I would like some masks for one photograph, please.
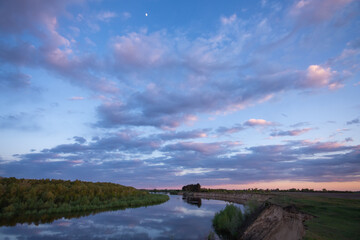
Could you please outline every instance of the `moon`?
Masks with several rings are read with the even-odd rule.
[[[148,15],[147,11],[145,14],[146,18]]]

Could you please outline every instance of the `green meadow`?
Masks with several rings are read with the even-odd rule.
[[[282,193],[271,199],[271,202],[284,206],[289,205],[294,205],[301,211],[312,215],[315,217],[305,222],[307,229],[304,239],[308,240],[312,239],[323,240],[334,240],[338,239],[345,240],[356,240],[360,239],[360,200],[358,199],[341,198],[335,193],[333,193],[333,197],[330,195],[321,196],[321,193],[315,196],[310,194],[302,193],[304,194],[292,194]]]

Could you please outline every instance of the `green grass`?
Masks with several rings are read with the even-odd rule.
[[[284,206],[292,204],[298,207],[300,211],[313,215],[314,218],[305,222],[307,229],[304,239],[308,240],[312,239],[325,240],[335,239],[350,240],[360,239],[360,200],[323,197],[306,196],[305,194],[297,196],[289,196],[284,194],[275,197],[271,201],[274,203]]]
[[[239,237],[239,229],[244,221],[244,217],[242,213],[241,209],[232,204],[228,204],[230,205],[226,205],[225,209],[221,210],[220,212],[216,213],[212,221],[215,232],[221,237],[221,239],[231,240],[236,239]]]

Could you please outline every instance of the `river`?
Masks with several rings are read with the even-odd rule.
[[[59,218],[50,223],[41,223],[37,225],[33,223],[17,224],[14,226],[4,226],[0,227],[0,239],[79,239],[140,239],[144,240],[149,239],[206,239],[210,231],[212,231],[212,219],[215,213],[225,208],[228,202],[217,200],[194,199],[187,201],[178,195],[170,195],[170,200],[165,203],[159,205],[121,210],[102,212],[74,218]],[[243,205],[235,204],[242,209]]]

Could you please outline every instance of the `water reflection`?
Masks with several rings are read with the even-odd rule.
[[[36,225],[55,222],[53,221],[64,218],[65,219],[78,218],[96,214],[101,212],[112,211],[122,210],[125,208],[110,208],[106,209],[103,209],[87,211],[78,212],[64,213],[54,214],[32,215],[18,216],[14,216],[10,218],[0,218],[0,226],[15,226],[20,223],[21,224],[27,223],[28,224],[32,224],[32,223]]]
[[[190,204],[195,205],[197,205],[200,209],[201,205],[201,202],[202,204],[201,198],[188,196],[183,196],[183,200]]]
[[[183,200],[181,196],[170,196],[170,200],[163,204],[154,206],[114,211],[104,212],[83,217],[73,218],[63,218],[55,220],[51,223],[41,224],[37,225],[33,224],[18,224],[12,227],[0,227],[0,239],[105,239],[206,239],[211,229],[211,221],[215,213],[219,211],[225,207],[226,202],[215,200],[202,200],[200,205],[189,204],[188,202]]]

